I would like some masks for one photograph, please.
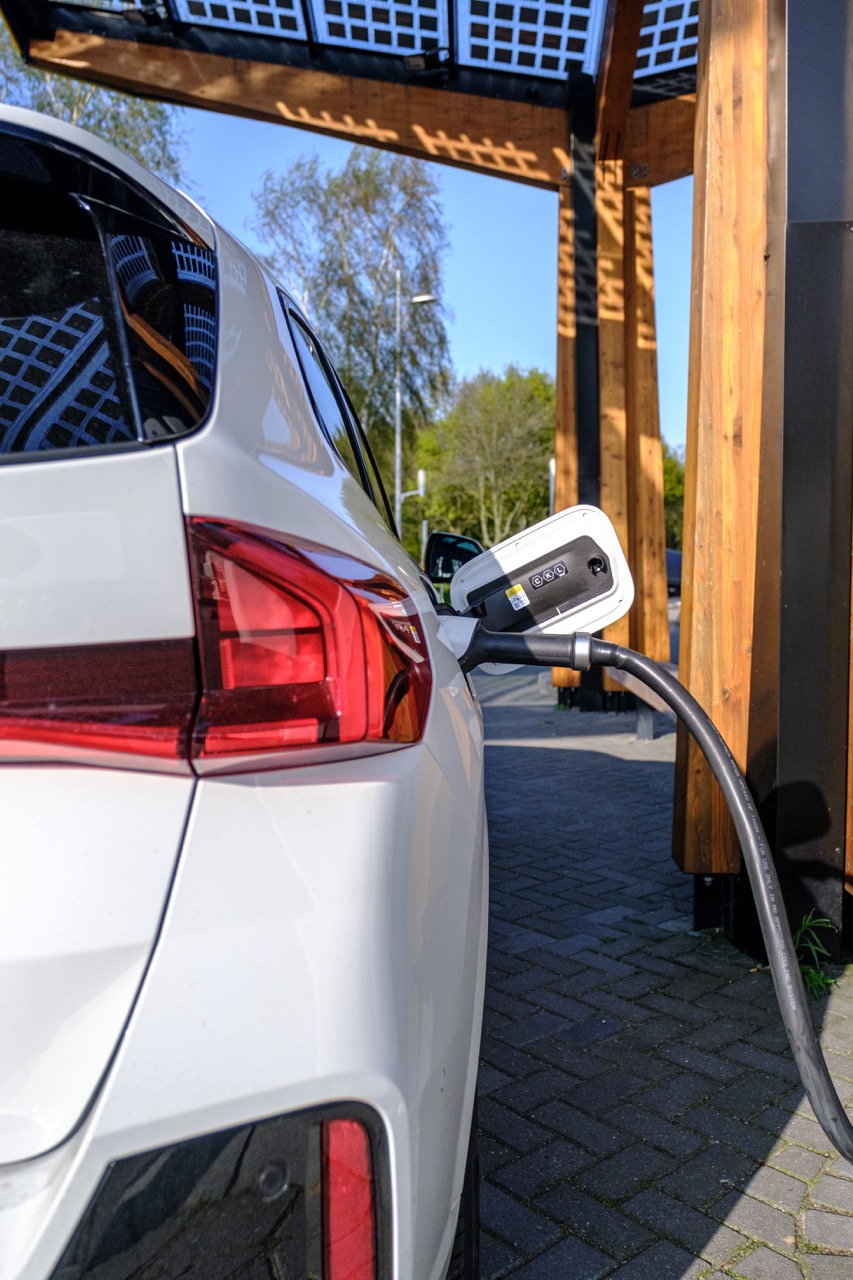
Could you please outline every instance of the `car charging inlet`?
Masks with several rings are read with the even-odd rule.
[[[477,624],[460,664],[465,672],[485,663],[564,667],[582,671],[594,667],[614,667],[632,674],[665,701],[687,728],[705,757],[723,793],[740,842],[766,948],[777,999],[792,1052],[805,1093],[825,1134],[846,1159],[853,1161],[853,1126],[844,1110],[826,1064],[807,1005],[807,998],[783,901],[779,879],[764,829],[743,775],[719,731],[692,695],[660,665],[633,650],[581,633],[565,635],[494,633]]]

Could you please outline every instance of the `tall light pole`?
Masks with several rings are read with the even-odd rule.
[[[394,516],[398,537],[402,534],[401,518],[402,514],[402,429],[401,410],[402,391],[401,380],[402,350],[402,317],[401,272],[399,268],[395,272],[396,361],[395,366],[395,464],[394,487]],[[427,293],[415,295],[409,299],[410,305],[426,304],[436,301],[435,295]]]

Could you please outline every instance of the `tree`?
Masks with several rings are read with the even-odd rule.
[[[451,412],[422,441],[420,459],[429,476],[429,505],[427,513],[431,523],[477,538],[488,547],[548,515],[548,463],[554,447],[555,419],[555,392],[552,378],[537,369],[524,372],[510,365],[501,376],[484,371],[460,384]]]
[[[78,80],[43,72],[27,67],[15,48],[5,26],[0,21],[0,102],[31,109],[82,127],[134,157],[165,179],[174,182],[180,181],[183,140],[177,109],[94,86]]]
[[[685,469],[682,454],[664,442],[663,452],[664,501],[666,545],[676,549],[682,549],[683,529]]]
[[[405,435],[410,446],[416,425],[425,421],[444,393],[448,380],[448,347],[441,299],[443,258],[448,244],[435,176],[422,161],[356,146],[339,172],[323,168],[317,156],[301,157],[280,173],[267,172],[254,198],[256,210],[252,226],[266,250],[266,261],[304,309],[328,350],[381,461],[389,450],[393,419],[396,358],[395,290],[397,270],[402,274],[401,375]],[[429,293],[437,300],[427,305],[411,305],[412,296]]]

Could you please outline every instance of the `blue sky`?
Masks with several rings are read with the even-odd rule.
[[[451,355],[457,375],[465,377],[484,369],[500,372],[509,363],[555,371],[557,194],[483,175],[436,165],[451,245],[445,268],[445,299],[454,317],[449,328]],[[254,248],[258,246],[247,225],[252,213],[252,197],[266,168],[281,168],[298,156],[315,151],[326,165],[340,167],[350,145],[289,127],[188,110],[185,114],[188,147],[186,169],[188,189],[218,221]],[[692,181],[687,179],[653,191],[653,227],[656,268],[661,424],[664,437],[673,446],[683,446],[685,431]]]

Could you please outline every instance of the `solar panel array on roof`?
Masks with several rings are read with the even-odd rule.
[[[607,0],[456,0],[354,0],[162,0],[172,18],[180,23],[239,33],[250,33],[302,43],[397,56],[433,51],[451,51],[456,65],[491,72],[505,72],[562,81],[574,71],[596,72]],[[698,0],[648,0],[645,5],[635,79],[639,80],[696,65]],[[64,0],[68,4],[106,12],[151,11],[151,0]]]

